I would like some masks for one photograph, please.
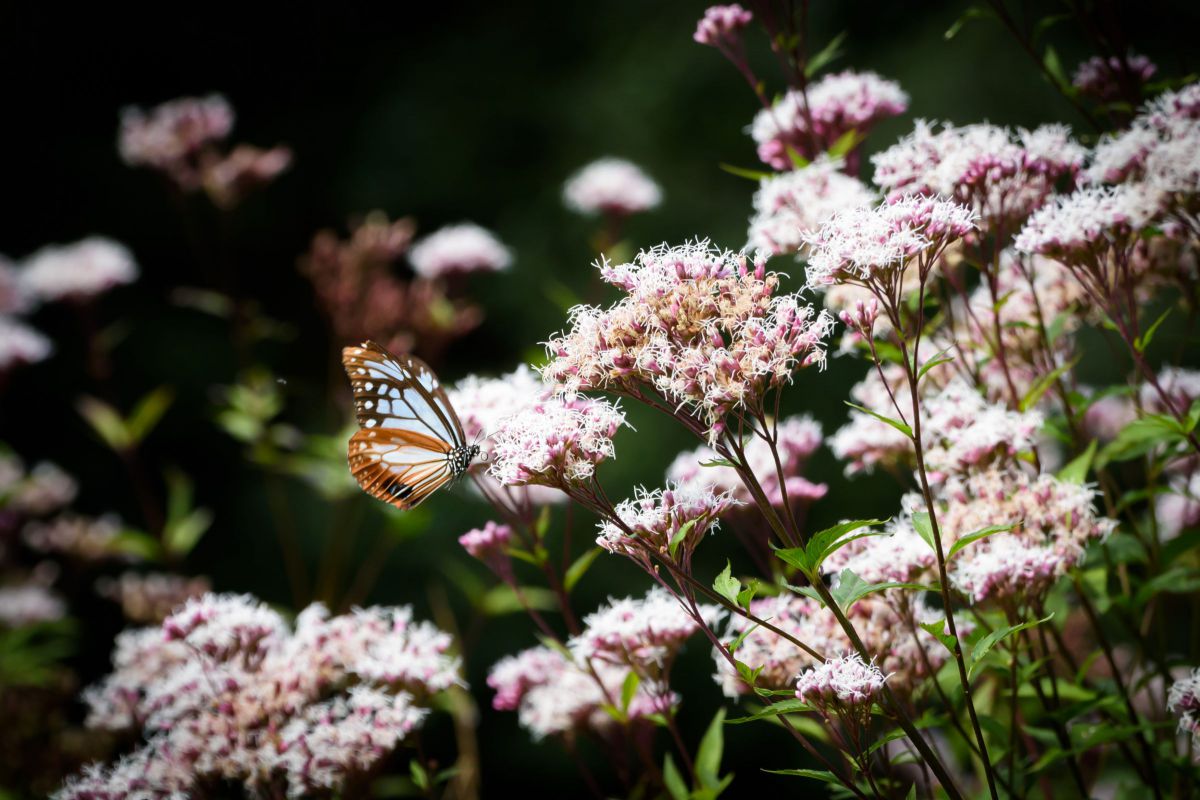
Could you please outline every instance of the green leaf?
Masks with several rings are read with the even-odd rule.
[[[77,410],[103,442],[114,451],[121,452],[128,450],[133,443],[132,438],[121,415],[110,405],[94,397],[84,396],[77,401]]]
[[[733,725],[740,724],[777,717],[784,714],[798,713],[813,710],[810,705],[794,697],[793,697],[767,706],[761,710],[748,716],[727,720],[724,724]]]
[[[892,588],[927,589],[925,585],[916,583],[896,582],[888,582],[871,584],[866,582],[851,570],[845,569],[839,573],[837,581],[830,591],[833,598],[841,609],[846,610],[858,600],[870,594]]]
[[[1096,453],[1098,444],[1096,440],[1092,440],[1085,451],[1059,470],[1056,477],[1062,482],[1080,485],[1086,482],[1086,478]]]
[[[132,444],[140,443],[156,426],[173,402],[174,398],[174,392],[170,387],[161,386],[144,396],[133,409],[125,423],[125,427]]]
[[[1071,83],[1067,78],[1058,55],[1056,51],[1053,47],[1048,45],[1044,51],[1043,60],[1043,64],[1047,72],[1053,79],[1057,83],[1057,87],[1065,91],[1071,90]]]
[[[801,155],[797,150],[789,145],[786,148],[786,152],[795,169],[802,169],[810,165],[810,160]]]
[[[665,755],[663,769],[663,778],[664,784],[672,800],[688,800],[690,793],[683,777],[674,762],[669,752]]]
[[[542,611],[557,609],[557,599],[552,591],[539,587],[521,587],[519,596],[508,584],[498,584],[483,595],[480,601],[479,610],[487,616],[496,616],[524,611],[526,603],[532,609]]]
[[[108,545],[108,551],[115,555],[127,555],[138,559],[150,561],[159,561],[162,556],[162,546],[156,538],[144,532],[133,529],[126,529],[117,534]]]
[[[1131,460],[1151,452],[1161,446],[1178,443],[1185,438],[1180,428],[1178,421],[1165,415],[1147,415],[1131,422],[1120,430],[1116,438],[1101,450],[1096,460],[1097,469],[1102,468],[1110,462]]]
[[[410,761],[410,774],[415,785],[422,790],[427,790],[430,786],[430,781],[428,773],[425,767],[415,760]]]
[[[803,769],[763,769],[763,771],[772,774],[803,777],[841,786],[842,782],[837,776],[830,772],[825,770]]]
[[[961,537],[954,542],[946,555],[947,564],[952,559],[954,555],[974,542],[978,540],[998,533],[1007,532],[1012,530],[1020,523],[1012,523],[1004,525],[993,525],[980,529]]]
[[[737,595],[736,601],[739,606],[749,611],[750,604],[758,590],[758,581],[751,578],[751,582],[744,587]]]
[[[981,19],[989,17],[989,10],[978,6],[972,6],[967,8],[951,26],[944,32],[944,39],[948,41],[954,38],[962,29],[967,22],[973,19]]]
[[[679,546],[694,529],[697,519],[692,519],[681,526],[679,531],[672,537],[669,543],[669,552],[672,558],[676,557]]]
[[[937,552],[937,548],[934,537],[930,516],[927,511],[920,511],[912,513],[912,522],[914,529],[929,546],[933,550]]]
[[[721,458],[717,458],[706,461],[700,462],[700,467],[721,467],[736,468],[736,465],[732,462],[726,459]]]
[[[727,560],[725,567],[715,580],[713,584],[713,589],[720,595],[725,598],[732,604],[737,605],[738,601],[738,595],[741,590],[741,584],[739,580],[731,575],[731,563]]]
[[[811,78],[841,55],[839,48],[847,34],[843,31],[834,37],[818,52],[809,59],[804,70],[806,78]]]
[[[956,359],[952,356],[946,356],[946,354],[952,348],[948,347],[938,353],[923,365],[918,372],[917,377],[918,382],[932,369],[940,365],[951,362]]]
[[[1057,367],[1049,373],[1041,377],[1031,388],[1020,403],[1020,410],[1024,412],[1036,405],[1044,394],[1050,389],[1058,378],[1078,364],[1079,358],[1077,357]]]
[[[890,418],[848,401],[843,401],[849,406],[859,411],[877,419],[887,424],[911,438],[914,436],[912,430],[908,425],[901,421]]]
[[[1000,642],[1013,634],[1048,621],[1055,615],[1051,613],[1041,620],[1033,620],[993,631],[978,641],[973,648],[968,662],[968,678],[973,678],[984,657]]]
[[[630,670],[622,684],[621,697],[621,708],[623,712],[627,712],[633,699],[636,694],[640,684],[640,678],[635,670]]]
[[[566,571],[563,584],[565,592],[570,593],[583,577],[602,551],[600,547],[592,547],[576,559]]]
[[[730,174],[740,177],[756,181],[762,181],[769,180],[776,177],[776,173],[739,167],[724,163],[718,163],[720,169]]]
[[[163,533],[163,546],[170,555],[184,556],[191,552],[204,534],[211,526],[214,517],[209,510],[202,508],[193,508],[193,486],[187,475],[178,470],[167,470],[166,481],[168,489],[167,510]]]
[[[1134,597],[1134,605],[1139,608],[1150,601],[1156,594],[1163,593],[1186,594],[1200,590],[1200,571],[1181,567],[1174,567],[1149,580],[1139,588]]]
[[[715,790],[722,784],[719,773],[723,750],[723,727],[726,714],[725,708],[718,710],[701,740],[696,756],[695,765],[696,776],[700,786],[707,789]]]
[[[1139,353],[1143,353],[1150,343],[1156,331],[1172,311],[1172,307],[1168,307],[1142,335],[1135,338],[1134,343],[1134,349]]]
[[[851,129],[840,136],[829,148],[827,152],[833,158],[842,158],[851,152],[866,139],[866,135],[861,133],[854,129]]]
[[[920,627],[942,643],[944,647],[953,654],[955,651],[955,637],[946,632],[946,625],[945,620],[935,620],[931,622],[920,623]]]
[[[862,528],[883,524],[881,519],[845,521],[814,534],[805,547],[775,549],[775,555],[786,563],[798,569],[811,578],[815,576],[824,560],[834,552],[855,539],[873,535],[885,535],[881,532],[869,532],[847,537],[846,535]]]

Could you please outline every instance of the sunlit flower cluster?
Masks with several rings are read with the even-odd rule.
[[[614,518],[600,523],[600,533],[596,540],[597,544],[610,552],[628,555],[648,564],[649,552],[665,557],[673,550],[677,550],[685,561],[706,534],[715,529],[719,516],[740,503],[728,493],[701,486],[668,484],[665,489],[651,492],[639,488],[635,497],[621,502],[614,509]]]
[[[761,160],[779,171],[795,167],[794,153],[810,161],[851,130],[862,136],[880,120],[905,113],[910,98],[896,83],[871,72],[846,71],[828,75],[811,84],[804,91],[793,89],[771,107],[757,112],[750,129]]]
[[[58,797],[75,798],[141,793],[150,796],[190,793],[203,784],[222,780],[242,784],[253,794],[271,790],[297,797],[318,789],[337,790],[349,776],[364,771],[396,747],[425,717],[422,698],[458,682],[458,661],[447,654],[450,638],[426,623],[413,622],[408,608],[373,608],[334,618],[319,605],[302,612],[293,629],[277,614],[249,597],[211,595],[191,601],[160,628],[133,629],[118,636],[112,675],[85,693],[90,726],[115,730],[142,728],[146,743],[111,767],[94,766],[64,787]],[[360,682],[346,690],[351,678]]]
[[[750,247],[765,250],[776,255],[796,252],[802,248],[806,236],[816,232],[823,223],[839,211],[870,205],[876,197],[861,181],[842,172],[840,162],[826,158],[820,158],[806,167],[763,179],[753,198],[754,214],[750,221],[748,240]]]
[[[495,272],[507,270],[513,262],[512,252],[489,231],[473,223],[462,223],[444,227],[415,243],[407,256],[415,272],[420,276],[431,279],[440,278],[477,272]]]
[[[588,165],[572,176],[564,186],[563,197],[567,207],[581,214],[601,214],[620,217],[653,209],[662,202],[662,193],[660,187],[636,165],[624,159],[612,158],[603,158]]]
[[[568,646],[579,662],[602,661],[631,666],[643,671],[649,668],[661,668],[672,658],[686,640],[699,629],[697,621],[681,601],[659,586],[640,598],[610,599],[609,603],[584,618],[585,631],[569,641]],[[724,614],[718,606],[700,605],[696,609],[706,625],[713,626]]]
[[[797,295],[776,295],[778,276],[767,272],[763,260],[718,250],[703,241],[672,248],[664,246],[640,253],[633,263],[614,266],[604,261],[600,266],[602,277],[625,292],[625,298],[608,309],[582,305],[572,309],[570,331],[552,338],[546,346],[551,360],[543,369],[543,377],[565,394],[588,390],[604,390],[640,397],[649,389],[659,393],[673,409],[685,408],[704,423],[712,439],[719,437],[726,413],[757,406],[768,390],[789,382],[796,367],[824,361],[823,341],[831,326],[831,317],[802,303]]]
[[[1069,130],[1063,125],[1043,126],[1031,131],[1022,129],[1014,131],[987,123],[958,127],[946,123],[937,128],[933,123],[919,119],[912,134],[871,159],[875,167],[875,181],[893,200],[913,193],[953,198],[977,212],[981,227],[999,233],[1002,228],[1009,232],[1051,196],[1059,179],[1074,177],[1083,166],[1086,151],[1071,139]]]
[[[1125,184],[1115,187],[1085,187],[1070,195],[1061,197],[1043,207],[1032,215],[1014,241],[1017,251],[1044,255],[1071,265],[1092,263],[1122,242],[1126,243],[1151,221],[1159,210],[1157,196],[1139,184]]]
[[[795,696],[828,717],[838,714],[832,709],[839,708],[869,706],[880,693],[887,678],[873,663],[868,664],[857,654],[832,659],[808,669],[798,676]]]
[[[616,404],[580,397],[572,400],[552,398],[537,402],[503,421],[493,436],[493,461],[487,473],[505,486],[538,485],[564,489],[590,482],[598,464],[616,455],[612,438],[625,423],[625,415]]]
[[[809,458],[822,446],[823,438],[820,424],[807,415],[785,418],[773,425],[774,449],[758,436],[751,437],[744,444],[745,465],[755,477],[769,502],[775,506],[783,506],[785,496],[792,503],[814,501],[824,496],[828,489],[827,485],[813,483],[802,475]],[[711,487],[715,491],[723,492],[746,504],[753,504],[753,496],[736,470],[726,465],[718,454],[709,447],[703,446],[693,451],[681,453],[668,468],[667,477],[681,486],[696,487]],[[784,475],[781,485],[779,472]],[[776,465],[776,455],[780,463]]]
[[[877,207],[852,208],[836,214],[805,240],[810,249],[806,276],[808,287],[819,288],[842,282],[890,282],[914,259],[923,270],[932,265],[932,259],[951,243],[976,230],[976,214],[966,206],[936,197],[906,195]]]
[[[853,646],[832,612],[812,599],[787,592],[779,596],[752,601],[751,612],[794,637],[817,653],[817,658],[774,631],[737,616],[731,616],[722,641],[730,641],[749,630],[735,654],[736,658],[754,670],[761,668],[756,683],[757,688],[778,690],[795,689],[798,675],[808,669],[854,652]],[[874,662],[888,677],[888,685],[898,692],[911,692],[929,673],[929,669],[937,670],[949,656],[944,647],[919,626],[928,612],[918,601],[914,607],[901,609],[903,615],[879,595],[858,600],[846,612]],[[723,656],[713,653],[717,669],[715,678],[727,696],[734,698],[751,690]]]

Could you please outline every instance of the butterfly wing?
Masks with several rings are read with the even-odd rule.
[[[412,508],[454,477],[450,455],[465,445],[462,426],[432,370],[420,360],[412,357],[394,357],[372,341],[343,349],[343,365],[351,381],[359,430],[350,440],[349,461],[351,472],[365,492],[403,510]]]
[[[365,492],[404,511],[413,508],[454,477],[448,457],[449,447],[444,441],[403,429],[376,428],[357,431],[350,440],[348,461],[352,473]]]
[[[377,344],[369,341],[358,347],[348,347],[343,349],[343,365],[351,381],[358,423],[363,429],[390,428],[406,430],[448,442],[452,448],[464,446],[465,437],[461,425],[435,374],[425,363],[411,356],[393,357]]]

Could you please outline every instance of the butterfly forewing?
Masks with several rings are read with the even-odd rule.
[[[343,363],[352,385],[358,424],[365,429],[382,428],[396,428],[424,434],[450,443],[451,447],[463,447],[465,438],[459,421],[436,377],[430,368],[418,359],[406,356],[395,358],[371,341],[359,347],[348,347],[343,350]]]
[[[346,347],[343,352],[343,363],[352,385],[359,429],[349,443],[349,462],[352,473],[362,488],[374,497],[403,509],[413,508],[438,488],[456,477],[451,457],[465,446],[461,424],[433,372],[423,362],[411,357],[394,358],[371,341],[359,347]]]

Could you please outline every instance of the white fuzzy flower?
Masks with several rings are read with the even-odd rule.
[[[131,252],[121,244],[101,237],[91,237],[73,244],[48,246],[29,256],[21,272],[21,283],[30,294],[42,301],[52,301],[65,299],[86,300],[119,285],[132,283],[138,277],[138,269]]]
[[[417,242],[409,252],[409,260],[415,272],[422,277],[435,278],[477,272],[495,272],[507,270],[512,264],[512,253],[489,231],[472,223],[463,223],[444,227]]]
[[[662,193],[660,187],[636,165],[626,160],[615,158],[603,158],[588,165],[571,177],[565,184],[563,193],[564,201],[568,208],[583,214],[605,214],[617,216],[624,216],[655,208],[662,202]]]

